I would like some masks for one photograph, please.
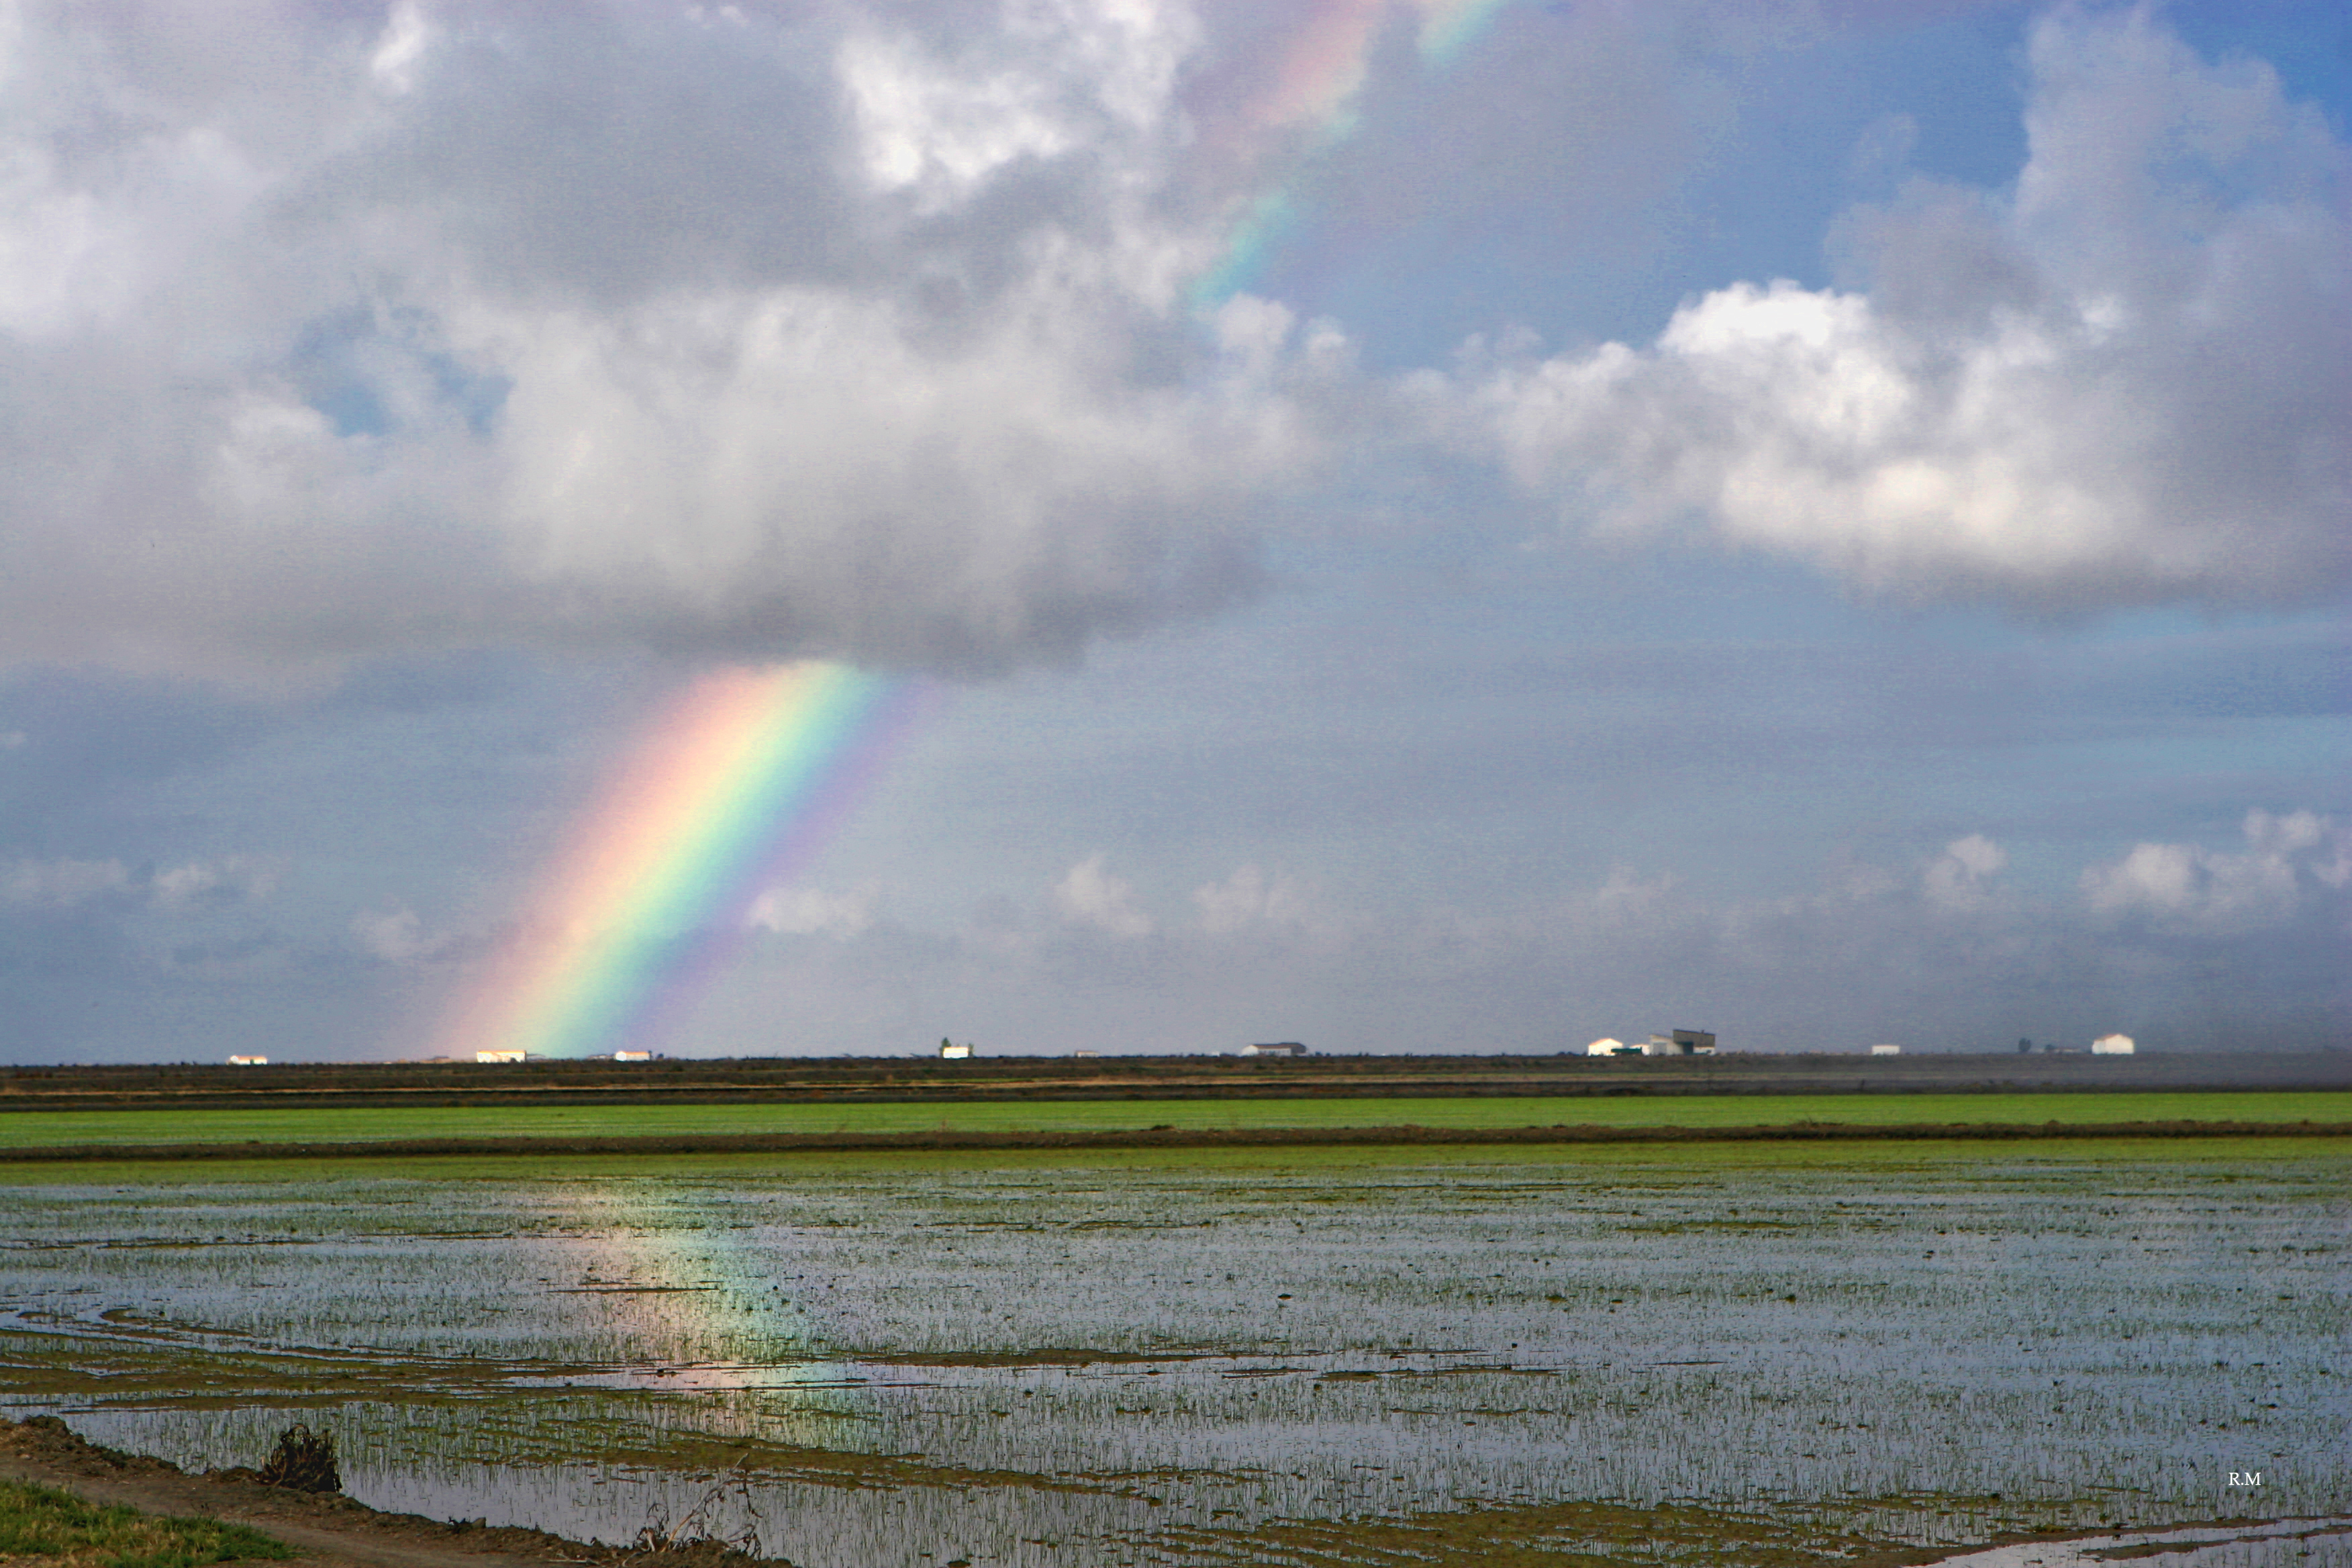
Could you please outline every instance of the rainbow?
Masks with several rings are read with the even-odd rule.
[[[807,1305],[777,1288],[785,1266],[768,1228],[729,1224],[695,1184],[574,1174],[535,1189],[534,1199],[555,1224],[541,1239],[539,1254],[579,1296],[569,1306],[591,1338],[619,1347],[622,1358],[602,1370],[611,1384],[670,1393],[752,1394],[751,1403],[716,1400],[704,1405],[698,1423],[722,1433],[755,1432],[768,1440],[824,1447],[843,1447],[857,1396],[843,1387],[851,1371],[825,1351],[822,1321]]]
[[[1417,6],[1423,18],[1416,39],[1420,54],[1425,62],[1440,66],[1450,64],[1512,0],[1421,0]]]
[[[543,879],[519,927],[444,1024],[440,1054],[465,1057],[484,1049],[565,1058],[648,1042],[740,941],[750,902],[817,839],[871,768],[908,704],[898,684],[830,663],[715,671],[691,683],[605,786]]]
[[[1358,123],[1356,101],[1370,71],[1371,58],[1393,11],[1416,15],[1415,48],[1425,69],[1449,67],[1512,0],[1319,0],[1295,26],[1268,88],[1242,114],[1244,134],[1259,143],[1257,156],[1286,142],[1298,149],[1298,161],[1307,163],[1352,137]],[[1218,260],[1197,279],[1192,292],[1196,306],[1213,309],[1244,289],[1304,224],[1295,184],[1286,182],[1246,202]]]

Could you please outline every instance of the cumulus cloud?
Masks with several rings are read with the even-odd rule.
[[[872,925],[881,890],[872,887],[839,891],[806,887],[791,887],[768,889],[757,898],[746,915],[746,923],[777,934],[854,937]]]
[[[2347,1038],[2340,980],[2343,921],[2303,918],[2250,931],[2232,924],[2122,926],[2068,892],[1995,891],[2007,855],[1985,835],[1967,835],[1920,866],[1831,865],[1811,892],[1765,900],[1711,894],[1624,868],[1528,903],[1326,908],[1310,921],[1187,921],[1154,930],[1137,906],[1172,889],[1133,889],[1090,856],[1063,879],[1058,922],[1022,922],[1008,910],[962,927],[923,931],[881,923],[845,942],[767,946],[773,995],[857,995],[856,1017],[897,1019],[884,1034],[937,1039],[941,1012],[972,1020],[959,1029],[1018,1048],[1230,1049],[1253,1038],[1302,1038],[1325,1050],[1577,1050],[1603,1032],[1622,1038],[1671,1026],[1712,1027],[1738,1049],[1858,1050],[1891,1037],[1919,1049],[2007,1050],[2019,1037],[2085,1040],[2122,1026],[2155,1050],[2230,1047],[2258,1040],[2305,1048]],[[2292,858],[2307,917],[2352,884],[2352,859],[2337,859],[2344,835],[2324,819],[2298,814],[2254,820],[2246,854]],[[1226,895],[1195,906],[1252,910],[1249,878],[1228,878],[1202,890]],[[870,1048],[870,1024],[836,1037],[838,1048]],[[2217,883],[2258,878],[2206,864]],[[1958,907],[1936,893],[1939,884],[1964,891]]]
[[[628,644],[765,658],[811,653],[964,670],[1069,656],[1092,637],[1230,603],[1256,585],[1255,520],[1268,496],[1309,479],[1366,405],[1341,338],[1246,298],[1203,324],[1190,290],[1217,262],[1235,202],[1196,125],[1208,25],[1184,5],[994,4],[910,10],[663,6],[561,13],[419,4],[331,9],[248,0],[227,10],[31,8],[16,16],[0,68],[0,658],[233,672],[479,643]],[[2205,65],[2145,15],[2060,11],[2032,34],[2032,159],[2011,193],[1920,184],[1846,226],[1868,281],[1850,291],[1740,283],[1691,302],[1655,342],[1422,380],[1439,421],[1549,500],[1633,527],[1683,516],[1884,587],[2092,605],[2160,598],[2282,599],[2336,591],[2346,581],[2352,308],[2343,147],[2258,64]]]
[[[1008,3],[921,13],[656,5],[566,12],[417,4],[328,8],[254,0],[222,10],[32,8],[13,15],[0,65],[0,657],[228,671],[475,643],[625,644],[768,657],[834,653],[886,664],[973,668],[1066,656],[1091,637],[1229,602],[1257,580],[1244,503],[1310,464],[1317,444],[1286,378],[1312,374],[1296,355],[1240,353],[1194,322],[1183,286],[1213,247],[1173,168],[1186,129],[1176,84],[1195,34],[1182,7]]]
[[[1990,881],[2007,865],[2007,853],[1998,843],[1982,835],[1971,835],[1952,842],[1923,872],[1923,887],[1930,902],[1954,910],[1981,908],[1990,897]]]
[[[1262,922],[1293,925],[1305,921],[1310,911],[1309,900],[1295,879],[1278,870],[1269,875],[1252,863],[1241,867],[1222,882],[1208,884],[1194,890],[1192,898],[1202,931],[1213,936],[1227,935]]]
[[[1648,348],[1620,343],[1539,361],[1504,358],[1409,384],[1459,441],[1499,457],[1521,483],[1573,518],[1634,531],[1692,520],[1726,540],[1803,557],[1871,589],[1930,595],[1988,595],[2062,611],[2168,600],[2284,603],[2332,596],[2352,580],[2352,160],[2315,109],[2293,102],[2261,62],[2205,63],[2142,8],[2115,13],[2064,7],[2033,26],[2029,48],[2028,160],[2012,190],[1994,194],[1914,181],[1890,206],[1850,215],[1843,234],[1864,275],[1859,288],[1822,289],[1742,281],[1688,302]]]
[[[276,860],[262,857],[235,855],[193,862],[152,872],[147,883],[155,905],[167,910],[181,910],[240,903],[269,897],[277,886],[280,870]]]
[[[1230,6],[995,0],[929,7],[318,5],[235,0],[221,6],[24,7],[0,44],[0,658],[236,676],[324,667],[371,655],[512,643],[978,670],[1071,658],[1091,639],[1229,605],[1257,588],[1263,518],[1397,427],[1339,330],[1244,297],[1204,320],[1194,289],[1219,269],[1237,216],[1274,184],[1303,122],[1261,104],[1217,104],[1219,73],[1256,83],[1262,28]],[[1423,375],[1409,405],[1567,511],[1634,528],[1683,517],[1885,588],[2083,605],[2159,599],[2281,600],[2336,592],[2347,578],[2352,298],[2344,148],[2259,65],[2207,66],[2146,15],[2059,11],[2032,34],[2030,162],[2011,193],[1913,186],[1845,229],[1867,280],[1846,291],[1742,282],[1689,303],[1654,344]],[[1676,25],[1627,29],[1580,19],[1557,43],[1579,61],[1567,84],[1664,80]],[[1646,86],[1557,146],[1682,144]],[[1382,26],[1412,31],[1414,11],[1363,11],[1365,157],[1384,147]],[[1360,220],[1409,228],[1467,178],[1454,165],[1368,205]],[[1620,169],[1612,213],[1645,204],[1681,154]],[[1544,211],[1586,213],[1598,164],[1576,153]],[[1462,132],[1526,142],[1517,98]]]
[[[1065,921],[1122,938],[1137,938],[1151,934],[1155,923],[1136,903],[1131,884],[1106,870],[1106,857],[1098,852],[1073,866],[1053,889],[1054,908]]]
[[[2330,817],[2303,810],[2277,816],[2259,809],[2249,812],[2242,827],[2247,847],[2242,853],[2218,852],[2194,845],[2143,842],[2116,862],[2086,869],[2081,879],[2082,893],[2093,910],[2107,916],[2142,918],[2163,931],[2209,935],[2242,934],[2286,922],[2323,890],[2340,894],[2352,881],[2352,831]]]
[[[263,857],[232,855],[163,868],[128,868],[121,860],[22,859],[0,870],[0,902],[28,909],[65,910],[102,903],[178,914],[267,899],[276,889],[279,873],[276,860]]]
[[[415,910],[404,905],[378,910],[362,910],[352,918],[350,928],[352,940],[362,952],[384,963],[404,966],[428,962],[447,953],[455,944],[451,934],[429,932]]]
[[[32,908],[68,908],[123,890],[131,884],[131,874],[120,860],[88,861],[59,859],[46,861],[19,860],[0,876],[0,896],[12,905]]]

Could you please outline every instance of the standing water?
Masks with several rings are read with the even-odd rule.
[[[1953,1556],[1953,1568],[2067,1568],[2116,1559],[2195,1568],[2352,1565],[2346,1158],[2321,1142],[2227,1144],[1633,1149],[1263,1151],[971,1157],[679,1157],[613,1171],[592,1160],[94,1168],[11,1178],[0,1279],[0,1398],[18,1415],[54,1411],[89,1438],[201,1467],[254,1463],[295,1420],[337,1436],[347,1490],[374,1506],[620,1541],[686,1519],[810,1568],[876,1565],[1475,1562],[1498,1551],[1722,1564],[1865,1553],[1916,1563],[2042,1531],[2078,1539]]]

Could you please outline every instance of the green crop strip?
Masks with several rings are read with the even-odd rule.
[[[495,1183],[750,1177],[1018,1172],[1265,1171],[1304,1174],[1416,1169],[1582,1169],[1612,1173],[1819,1170],[1872,1173],[2160,1166],[2186,1168],[2290,1161],[2336,1166],[2352,1163],[2352,1149],[2343,1139],[2305,1137],[2284,1125],[2277,1134],[2189,1140],[2162,1138],[2040,1139],[2029,1142],[1933,1141],[1891,1142],[1468,1145],[1417,1144],[1055,1150],[803,1150],[788,1152],[668,1152],[633,1156],[567,1153],[432,1154],[404,1158],[394,1167],[405,1180]],[[121,1184],[267,1184],[274,1187],[382,1176],[381,1162],[325,1156],[205,1163],[200,1169],[129,1159],[0,1166],[0,1191]]]
[[[2111,1123],[2189,1121],[2282,1122],[2352,1121],[2352,1091],[2117,1092],[1625,1097],[1465,1097],[866,1103],[779,1103],[756,1105],[497,1106],[0,1112],[0,1146],[329,1142],[419,1138],[672,1136],[707,1134],[1055,1131],[1413,1126],[1441,1129],[1497,1129],[1557,1126],[1720,1128],[1821,1122],[1843,1125]]]

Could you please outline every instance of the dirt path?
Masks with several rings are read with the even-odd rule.
[[[152,1513],[215,1518],[260,1528],[305,1555],[288,1568],[551,1568],[559,1564],[604,1568],[758,1568],[754,1560],[716,1546],[658,1553],[575,1542],[538,1531],[436,1521],[419,1516],[381,1512],[341,1495],[318,1496],[266,1486],[244,1469],[191,1475],[162,1460],[121,1453],[87,1443],[57,1418],[37,1416],[21,1423],[0,1421],[0,1477],[58,1487],[96,1505],[123,1504]]]

